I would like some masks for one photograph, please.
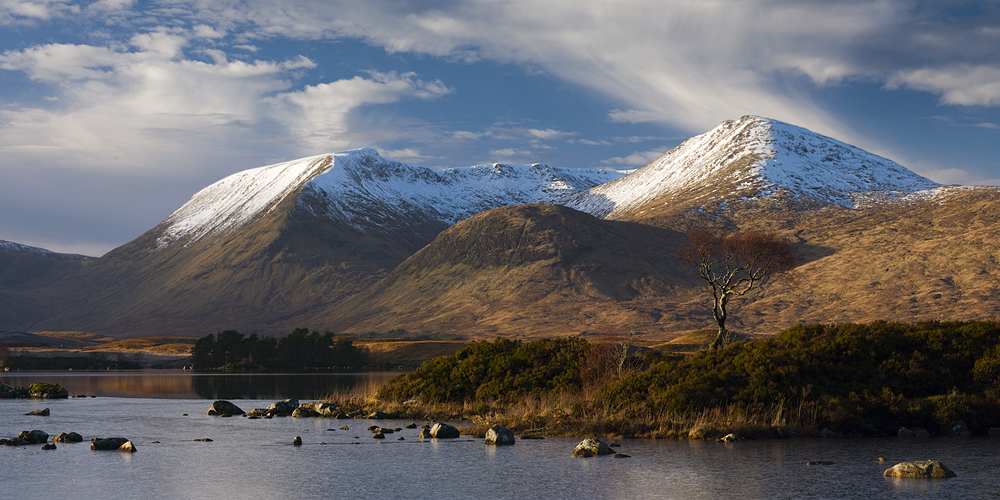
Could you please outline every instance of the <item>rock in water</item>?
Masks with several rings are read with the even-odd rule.
[[[91,450],[118,450],[125,444],[131,442],[127,438],[121,437],[112,437],[108,438],[92,438]]]
[[[502,426],[494,425],[486,432],[485,439],[485,444],[502,445],[511,445],[515,444],[515,436],[513,431]]]
[[[49,416],[50,416],[50,409],[48,408],[44,408],[40,409],[37,409],[23,415]]]
[[[603,455],[609,455],[614,453],[612,449],[603,441],[596,437],[592,437],[583,440],[574,449],[572,453],[572,457],[587,457]]]
[[[418,436],[418,438],[422,439],[426,439],[434,437],[431,434],[429,429],[425,428],[423,428]]]
[[[731,433],[716,440],[719,442],[731,443],[734,442],[739,442],[745,440],[741,436],[735,433]]]
[[[53,442],[57,443],[60,442],[83,442],[83,437],[79,434],[74,432],[64,433],[66,432],[60,434],[53,438]]]
[[[275,415],[291,415],[295,408],[299,407],[299,403],[298,399],[293,399],[288,399],[273,403],[267,407],[267,410],[271,410],[270,414]]]
[[[49,435],[43,431],[39,430],[33,430],[31,431],[22,431],[17,438],[27,444],[43,444],[47,442]]]
[[[900,427],[897,432],[897,437],[902,438],[919,438],[930,437],[930,433],[926,429],[918,427]]]
[[[300,436],[296,436],[293,440],[293,446],[301,446],[302,444],[302,440]]]
[[[458,429],[450,425],[442,423],[435,423],[432,427],[430,431],[431,436],[438,439],[458,438],[460,435]]]
[[[118,449],[118,451],[130,453],[133,453],[137,451],[136,448],[133,443],[129,440],[122,444]]]
[[[211,408],[205,413],[208,415],[216,415],[220,416],[229,415],[227,416],[236,415],[245,415],[244,411],[234,404],[228,401],[222,400],[218,400],[213,403]]]
[[[886,470],[883,475],[888,477],[909,478],[927,478],[940,479],[956,477],[956,474],[946,466],[937,460],[926,460],[924,461],[906,462],[900,463]]]

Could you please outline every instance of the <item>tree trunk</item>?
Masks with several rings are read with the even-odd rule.
[[[726,308],[728,299],[728,294],[723,293],[716,296],[715,304],[713,309],[713,313],[718,325],[718,331],[716,337],[708,347],[714,351],[723,347],[728,333],[725,327],[725,325],[727,314]]]

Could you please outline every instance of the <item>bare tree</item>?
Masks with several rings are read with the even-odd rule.
[[[742,296],[766,283],[769,279],[793,268],[795,264],[795,254],[790,244],[773,233],[758,231],[724,233],[709,229],[695,229],[688,232],[689,241],[680,247],[681,259],[699,270],[700,276],[709,284],[713,298],[713,314],[719,328],[716,337],[710,345],[710,349],[718,349],[730,341],[725,325],[727,318],[727,305],[732,296]]]

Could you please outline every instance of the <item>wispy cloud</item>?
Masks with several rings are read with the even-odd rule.
[[[649,150],[651,151],[636,152],[624,157],[615,157],[604,160],[601,163],[605,165],[622,166],[644,166],[663,155],[667,151],[661,150]]]

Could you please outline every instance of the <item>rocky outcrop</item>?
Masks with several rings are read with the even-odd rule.
[[[91,450],[119,450],[127,443],[130,445],[128,450],[121,450],[126,451],[135,452],[135,445],[131,445],[131,441],[124,437],[110,437],[108,438],[93,438],[91,442]]]
[[[64,433],[61,433],[53,438],[53,442],[57,443],[64,442],[83,442],[83,437],[79,434],[74,432]]]
[[[572,457],[587,457],[605,455],[609,455],[614,453],[611,447],[597,437],[591,437],[580,442],[572,452]]]
[[[515,436],[513,431],[502,426],[494,425],[486,432],[485,439],[485,444],[500,445],[511,445],[515,444]]]
[[[43,408],[41,409],[37,409],[30,412],[23,414],[25,415],[46,416],[50,416],[50,409],[48,408]]]
[[[902,462],[886,470],[883,475],[888,477],[909,478],[921,478],[942,479],[956,477],[956,474],[946,466],[937,460],[924,460],[926,461]]]
[[[40,398],[61,399],[70,397],[68,391],[58,384],[38,383],[34,383],[29,386],[28,391],[31,398]]]
[[[226,400],[218,400],[213,403],[211,408],[206,413],[207,415],[220,416],[245,415],[245,412],[236,405]]]
[[[438,422],[433,425],[430,430],[430,434],[433,438],[440,439],[458,438],[461,435],[456,427],[443,423]]]
[[[919,427],[900,427],[897,432],[897,437],[902,438],[919,438],[930,437],[930,433],[926,429]]]

